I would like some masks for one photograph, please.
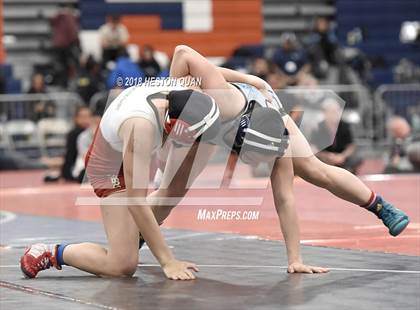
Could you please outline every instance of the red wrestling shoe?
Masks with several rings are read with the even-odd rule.
[[[43,270],[48,269],[52,266],[61,271],[61,267],[57,263],[56,256],[58,245],[54,244],[47,245],[45,244],[36,244],[29,247],[21,258],[20,261],[20,266],[23,273],[27,278],[35,278],[38,273]]]

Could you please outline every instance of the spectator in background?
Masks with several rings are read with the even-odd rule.
[[[36,73],[34,74],[33,74],[30,87],[28,91],[29,94],[41,93],[42,94],[47,93],[45,84],[44,77],[41,73]]]
[[[259,57],[254,59],[251,65],[251,74],[259,77],[264,80],[267,80],[268,75],[274,71],[273,66],[268,60],[264,58]]]
[[[159,64],[154,57],[154,48],[148,45],[144,45],[142,49],[141,50],[140,56],[140,60],[138,64],[143,71],[146,78],[159,76],[160,72],[161,72],[161,68]]]
[[[418,140],[410,145],[407,150],[408,156],[408,158],[411,164],[413,169],[411,170],[414,172],[420,172],[420,140]]]
[[[55,116],[56,108],[54,102],[41,100],[34,103],[33,109],[31,117],[33,121],[38,121],[43,118],[53,117]],[[27,93],[30,94],[46,94],[47,92],[43,75],[39,73],[36,73],[32,76],[30,88]]]
[[[66,181],[77,181],[78,179],[73,176],[73,169],[78,155],[77,150],[77,139],[80,134],[87,128],[91,125],[91,113],[90,109],[85,106],[80,106],[75,110],[74,121],[74,128],[67,134],[66,143],[66,150],[64,156],[64,161],[59,176],[46,175],[44,179],[45,182],[54,182],[59,180],[60,178]]]
[[[280,47],[275,52],[272,59],[274,63],[278,66],[282,73],[289,77],[288,85],[293,86],[299,84],[299,79],[301,79],[304,75],[309,73],[310,67],[308,63],[307,56],[304,50],[300,45],[295,34],[287,32],[281,35],[280,40]]]
[[[246,71],[249,66],[250,60],[257,56],[255,53],[246,46],[240,46],[233,51],[232,55],[228,58],[226,62],[222,64],[222,67],[240,71]]]
[[[102,25],[99,29],[99,34],[100,42],[102,49],[102,62],[104,68],[109,61],[115,61],[121,53],[122,50],[125,50],[129,38],[129,34],[127,29],[120,21],[120,16],[115,15],[113,16],[108,16],[106,24]]]
[[[289,77],[281,72],[273,72],[269,74],[268,73],[266,81],[274,90],[285,89],[289,84]]]
[[[314,150],[314,154],[321,160],[328,164],[344,168],[356,174],[357,170],[362,163],[361,157],[356,153],[356,149],[349,124],[340,119],[341,113],[340,105],[334,99],[326,99],[323,104],[324,115],[324,119],[312,133],[311,139],[310,141]]]
[[[144,73],[139,67],[139,66],[130,59],[126,51],[124,50],[121,55],[117,58],[114,69],[109,73],[107,80],[107,85],[108,89],[117,88],[127,88],[136,85],[144,78]]]
[[[98,105],[93,113],[90,126],[81,133],[77,138],[77,158],[74,166],[72,172],[73,177],[80,183],[82,184],[85,173],[85,158],[88,151],[94,138],[94,136],[99,125],[103,114],[105,110],[105,105]]]
[[[90,55],[85,59],[81,59],[80,65],[80,69],[79,73],[76,77],[71,88],[73,91],[77,92],[85,103],[88,103],[93,95],[98,92],[104,89],[104,85],[102,81],[101,69],[99,64],[95,61],[92,55]]]
[[[77,139],[80,134],[91,125],[91,112],[89,108],[82,106],[77,108],[74,118],[74,128],[68,133],[66,141],[66,150],[64,158],[64,162],[61,171],[61,176],[64,180],[69,181],[73,181],[77,180],[72,173],[77,157]]]
[[[5,94],[6,92],[6,80],[4,76],[3,77],[3,72],[0,71],[0,94]]]
[[[317,17],[315,24],[315,28],[313,34],[316,38],[316,42],[322,54],[321,57],[331,64],[337,64],[336,54],[338,46],[338,40],[329,20],[327,17]]]
[[[413,137],[411,128],[408,122],[403,117],[397,116],[393,116],[389,121],[387,125],[389,131],[392,139],[392,142],[387,160],[386,167],[384,173],[397,173],[420,172],[420,141],[417,141],[415,137]]]
[[[61,3],[59,12],[54,17],[50,19],[50,23],[52,32],[52,43],[56,58],[55,66],[57,66],[56,73],[57,83],[63,87],[67,86],[69,76],[73,76],[76,72],[78,62],[80,53],[79,38],[78,38],[80,26],[79,25],[79,19],[70,5]]]
[[[313,32],[305,39],[308,46],[309,55],[314,75],[319,78],[326,78],[330,65],[335,65],[339,62],[337,60],[338,40],[329,20],[327,17],[318,17],[315,21]]]

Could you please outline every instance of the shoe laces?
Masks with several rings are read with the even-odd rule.
[[[382,212],[382,216],[381,217],[385,219],[390,219],[392,217],[398,216],[398,210],[392,207],[387,206],[383,206]]]
[[[43,270],[48,269],[50,268],[52,264],[51,265],[50,257],[47,255],[45,255],[36,265],[36,266],[39,270]]]

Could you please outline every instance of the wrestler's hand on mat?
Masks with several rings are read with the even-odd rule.
[[[325,273],[330,271],[327,268],[311,266],[306,265],[301,262],[297,262],[289,264],[287,272],[290,273]]]
[[[180,261],[179,261],[175,259],[171,260],[167,263],[161,266],[167,278],[173,280],[191,280],[195,279],[195,275],[192,271],[198,272],[199,270],[195,264],[190,262]]]

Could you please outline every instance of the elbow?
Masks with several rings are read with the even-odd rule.
[[[177,45],[175,48],[174,53],[174,57],[185,57],[192,53],[193,50],[188,46],[186,45]]]

